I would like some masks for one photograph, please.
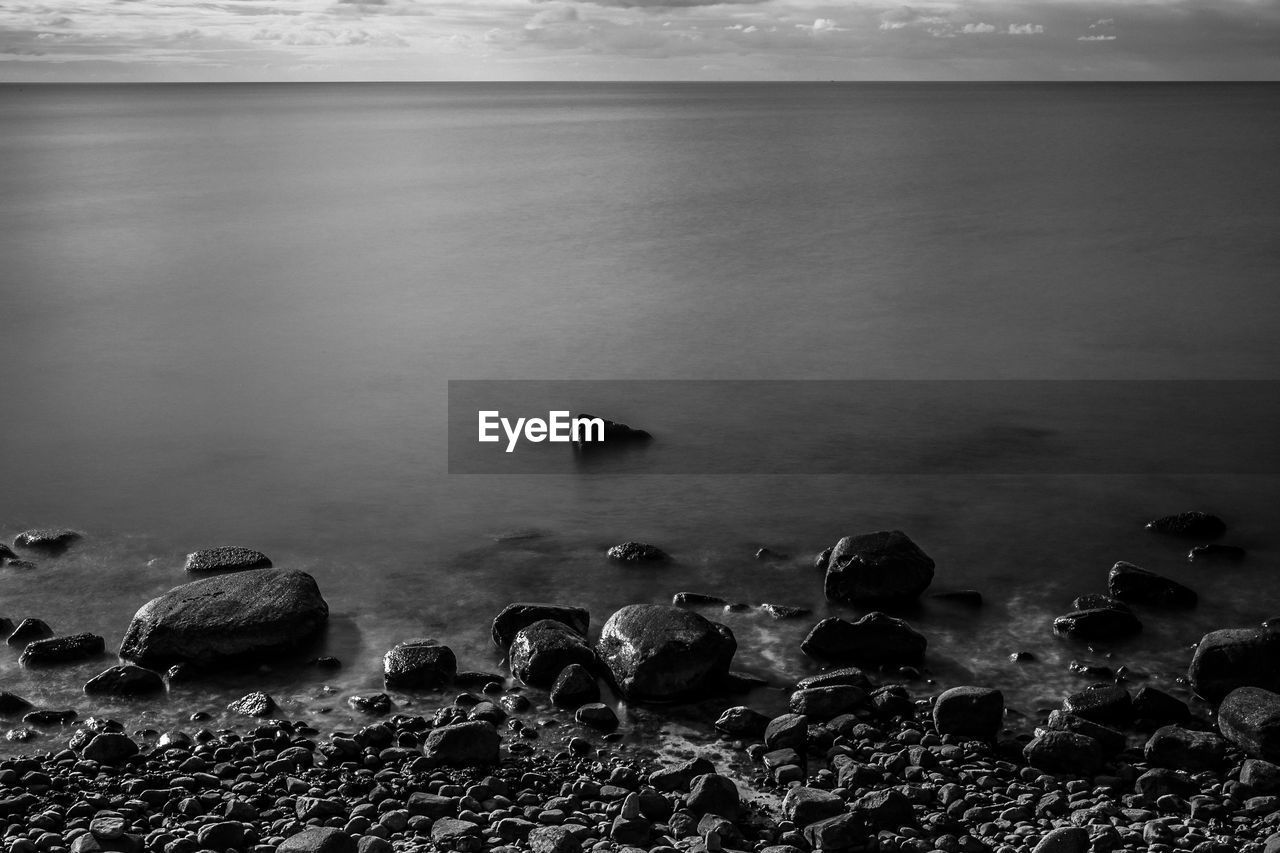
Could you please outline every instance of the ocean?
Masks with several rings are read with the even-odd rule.
[[[340,84],[330,85],[0,86],[1,535],[48,524],[78,528],[84,541],[32,570],[0,569],[0,616],[44,618],[59,633],[96,631],[114,651],[136,608],[183,580],[183,555],[202,546],[244,544],[316,577],[333,613],[326,649],[345,663],[336,674],[276,665],[174,688],[166,699],[105,710],[163,729],[243,693],[266,688],[296,718],[353,720],[344,697],[381,688],[380,655],[399,639],[432,635],[453,646],[464,669],[495,669],[502,657],[487,639],[491,617],[512,600],[552,600],[589,606],[596,629],[615,608],[687,590],[813,608],[813,618],[776,622],[755,609],[719,614],[739,638],[738,667],[779,683],[818,670],[797,645],[816,618],[862,612],[825,602],[812,556],[845,534],[899,527],[938,562],[933,590],[978,588],[986,601],[977,611],[929,599],[901,613],[931,640],[922,693],[955,683],[994,684],[1028,716],[1085,682],[1066,669],[1070,660],[1104,661],[1172,691],[1201,633],[1278,616],[1277,468],[1212,437],[1221,467],[1192,465],[1205,421],[1271,423],[1245,403],[1219,412],[1196,390],[1229,380],[1254,380],[1262,410],[1280,366],[1280,167],[1280,89],[1270,84]],[[656,450],[691,429],[734,453],[732,470],[609,467],[507,475],[450,471],[448,385],[459,380],[689,380],[835,382],[818,421],[771,397],[695,424],[619,391],[604,416],[653,430]],[[1015,404],[1020,382],[1138,381],[1170,414],[1142,438],[1154,466],[1023,467],[986,464],[1038,432],[984,431],[972,464],[950,464],[858,392],[858,381],[999,380]],[[1188,615],[1144,611],[1139,639],[1096,652],[1053,636],[1050,623],[1079,593],[1102,592],[1114,561],[1128,560],[1198,588],[1202,604]],[[1250,555],[1241,565],[1187,563],[1186,544],[1147,535],[1145,520],[1187,508],[1218,512]],[[776,470],[771,455],[840,421],[845,414],[861,431],[926,464],[865,466],[829,446],[818,467]],[[0,684],[40,705],[90,710],[80,686],[107,662],[28,672],[0,653]],[[606,547],[631,538],[657,544],[676,558],[667,569],[623,568],[603,560]],[[1105,416],[1081,402],[1065,419],[1105,427]],[[785,695],[761,690],[749,701],[776,708]],[[1013,651],[1033,651],[1035,663],[1011,664]]]

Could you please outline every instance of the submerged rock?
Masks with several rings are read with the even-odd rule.
[[[1081,640],[1109,642],[1128,638],[1140,632],[1142,628],[1141,623],[1131,611],[1106,607],[1083,610],[1077,610],[1054,619],[1054,629],[1057,633]]]
[[[637,604],[624,607],[613,614],[603,627],[598,645],[599,657],[607,667],[619,692],[629,700],[659,702],[682,700],[707,694],[719,688],[726,678],[737,646],[734,636],[726,626],[708,620],[696,613],[673,606]]]
[[[54,553],[64,551],[72,544],[81,538],[81,534],[74,530],[63,528],[39,528],[28,530],[18,534],[13,541],[15,547]]]
[[[824,589],[827,598],[832,601],[854,603],[884,601],[899,601],[915,599],[928,588],[934,576],[934,561],[901,531],[892,530],[842,538],[834,547],[827,561]]]
[[[101,656],[105,653],[105,641],[103,637],[89,633],[81,633],[73,635],[36,640],[27,645],[19,658],[19,663],[24,666],[32,666],[78,662]]]
[[[277,708],[275,701],[268,694],[261,692],[252,692],[232,702],[227,706],[228,710],[244,716],[257,717],[266,717],[271,715]]]
[[[1096,723],[1125,726],[1133,719],[1132,697],[1123,686],[1116,684],[1097,684],[1071,694],[1064,699],[1063,710],[1068,713]]]
[[[1247,552],[1242,547],[1220,544],[1197,545],[1189,550],[1187,557],[1188,561],[1192,562],[1214,560],[1233,562],[1240,562],[1244,560]]]
[[[363,695],[354,695],[348,698],[348,705],[356,710],[375,715],[384,715],[389,713],[392,707],[391,697],[384,693]]]
[[[111,667],[88,681],[83,689],[86,694],[97,695],[138,696],[164,692],[166,688],[163,678],[159,673],[130,664]]]
[[[597,667],[596,652],[578,632],[558,621],[542,620],[525,627],[518,631],[510,647],[509,660],[512,674],[525,684],[546,689],[552,687],[556,679],[567,666],[577,664],[593,672]]]
[[[164,669],[178,662],[212,666],[255,659],[296,649],[313,640],[326,626],[329,609],[313,578],[304,572],[264,569],[215,576],[181,585],[143,605],[134,617],[121,644],[120,656],[147,668]]]
[[[1177,608],[1187,608],[1196,606],[1198,597],[1196,592],[1177,582],[1124,561],[1119,561],[1111,568],[1108,579],[1108,586],[1112,596],[1123,601]]]
[[[1219,517],[1199,511],[1191,511],[1160,517],[1147,523],[1146,527],[1148,531],[1174,536],[1189,538],[1216,538],[1226,532],[1226,525]]]
[[[54,632],[42,619],[28,618],[22,621],[7,638],[7,644],[14,647],[23,647],[35,640],[52,637]]]
[[[590,620],[589,613],[586,608],[574,606],[531,602],[517,602],[507,606],[493,619],[492,636],[495,645],[504,650],[508,649],[520,630],[542,620],[552,620],[566,625],[585,638],[588,632]]]
[[[416,638],[399,643],[385,654],[383,660],[384,685],[397,689],[435,689],[453,682],[457,672],[456,657],[451,649],[435,640],[427,638]]]
[[[1195,692],[1206,699],[1216,701],[1239,687],[1252,686],[1274,691],[1280,690],[1280,634],[1262,629],[1223,629],[1208,633],[1200,641],[1193,656],[1188,672],[1188,678]]]
[[[189,573],[234,572],[272,567],[272,562],[267,556],[258,551],[238,546],[222,546],[195,551],[187,555],[184,570]]]
[[[774,604],[770,603],[764,603],[760,605],[760,609],[775,620],[781,620],[799,618],[810,614],[812,611],[808,608]]]
[[[911,664],[921,661],[927,647],[927,640],[906,622],[879,612],[871,612],[854,623],[835,617],[822,620],[812,629],[801,645],[802,652],[818,659],[853,661],[880,664]]]
[[[728,603],[726,599],[718,596],[702,593],[681,591],[676,593],[672,597],[672,605],[677,606],[697,607],[706,606],[722,606]]]
[[[664,562],[670,559],[666,553],[655,546],[634,541],[630,541],[610,547],[606,553],[607,558],[617,561],[632,563],[649,563]]]

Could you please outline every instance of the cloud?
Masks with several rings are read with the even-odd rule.
[[[996,32],[997,28],[995,25],[984,23],[970,23],[963,26],[959,31],[964,34],[988,34]]]
[[[879,16],[879,28],[886,31],[903,29],[910,27],[921,27],[941,25],[947,23],[947,19],[938,15],[925,13],[908,6],[901,6],[884,12]]]
[[[797,29],[803,30],[815,35],[826,33],[844,31],[844,28],[839,27],[834,20],[826,18],[816,18],[812,24],[799,24],[795,25]]]
[[[1116,35],[1096,34],[1094,35],[1084,35],[1077,37],[1077,41],[1090,42],[1094,42],[1113,41],[1117,39]]]
[[[1036,35],[1043,34],[1045,30],[1044,26],[1039,24],[1025,23],[1027,24],[1010,24],[1008,27],[1008,34],[1013,35]]]

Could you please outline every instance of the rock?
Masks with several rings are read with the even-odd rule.
[[[161,670],[179,662],[211,666],[250,659],[255,660],[298,648],[314,639],[327,623],[328,607],[312,577],[304,572],[266,569],[219,575],[181,585],[145,604],[134,616],[121,645],[120,656],[147,668]]]
[[[456,657],[450,648],[432,639],[426,638],[416,638],[399,643],[385,654],[383,659],[384,685],[394,689],[436,689],[450,684],[455,678],[457,671]]]
[[[854,623],[835,617],[822,620],[812,629],[801,645],[802,652],[812,657],[830,660],[845,660],[881,664],[910,664],[922,661],[927,645],[926,638],[911,628],[907,622],[878,612],[870,612]]]
[[[610,547],[605,554],[611,560],[630,563],[652,563],[669,561],[670,557],[662,550],[652,545],[633,541],[629,541]]]
[[[225,851],[229,849],[239,850],[244,846],[245,828],[241,823],[230,821],[222,821],[216,823],[206,824],[199,827],[197,835],[197,841],[203,849]]]
[[[492,636],[495,645],[504,650],[508,649],[520,630],[540,621],[549,620],[564,624],[585,638],[588,632],[590,619],[588,610],[582,607],[552,604],[525,602],[519,602],[508,605],[493,619]]]
[[[803,828],[803,836],[810,848],[817,851],[842,851],[866,844],[868,836],[863,819],[859,816],[851,813],[847,813],[816,822]]]
[[[31,703],[24,699],[8,691],[0,692],[0,714],[9,715],[24,712],[33,707]]]
[[[1224,629],[1207,633],[1198,644],[1189,668],[1188,677],[1195,692],[1209,701],[1216,701],[1239,687],[1251,686],[1280,692],[1280,634],[1261,629]]]
[[[1103,608],[1119,610],[1131,614],[1131,609],[1122,601],[1112,596],[1095,593],[1091,593],[1078,596],[1073,600],[1072,605],[1073,610],[1089,610]]]
[[[1165,692],[1151,686],[1143,686],[1134,694],[1132,711],[1135,720],[1149,724],[1181,723],[1191,720],[1191,713],[1186,703]]]
[[[1226,759],[1226,742],[1215,733],[1193,731],[1170,725],[1158,729],[1147,742],[1144,748],[1144,756],[1150,765],[1197,772],[1221,768]]]
[[[696,697],[718,689],[727,676],[737,645],[732,632],[725,626],[709,621],[697,613],[672,606],[640,604],[623,607],[612,615],[603,627],[598,645],[600,659],[606,665],[619,692],[628,700],[658,702],[674,701]]]
[[[159,673],[130,664],[111,667],[86,682],[83,689],[87,695],[141,696],[164,692],[166,688],[163,678]]]
[[[429,732],[424,747],[424,753],[442,764],[458,766],[488,766],[498,763],[500,737],[494,725],[480,721],[470,721],[436,728]]]
[[[262,692],[252,692],[234,701],[227,706],[228,710],[244,716],[255,717],[268,717],[276,710],[276,703],[270,696]]]
[[[669,792],[689,789],[693,779],[702,775],[715,772],[715,767],[706,757],[696,756],[680,764],[655,771],[649,776],[649,784],[658,791],[664,791]]]
[[[805,689],[842,684],[846,684],[870,690],[873,686],[870,680],[862,669],[855,667],[842,667],[825,671],[816,675],[805,677],[796,683],[796,689]]]
[[[510,647],[509,660],[512,674],[525,684],[549,689],[563,670],[574,663],[591,671],[597,667],[596,653],[580,633],[562,623],[552,620],[541,620],[518,630]]]
[[[392,700],[386,692],[366,695],[353,695],[347,699],[349,706],[356,710],[375,715],[384,715],[389,713],[392,708]]]
[[[23,620],[9,636],[7,640],[7,644],[14,647],[24,647],[32,641],[53,636],[53,631],[43,620],[28,618]]]
[[[1151,801],[1167,795],[1184,798],[1199,792],[1199,786],[1185,774],[1166,768],[1154,768],[1140,775],[1134,782],[1135,792]]]
[[[1096,684],[1071,694],[1063,701],[1063,710],[1068,713],[1096,723],[1125,726],[1130,722],[1133,716],[1132,697],[1123,686],[1116,684]]]
[[[868,693],[861,688],[848,685],[829,685],[798,690],[792,693],[790,699],[790,708],[795,714],[803,715],[815,720],[824,721],[866,705],[868,701]]]
[[[1068,669],[1075,674],[1082,675],[1097,680],[1111,680],[1115,679],[1115,671],[1109,666],[1101,664],[1092,664],[1085,662],[1074,660],[1068,665]]]
[[[1081,640],[1109,642],[1127,638],[1141,632],[1142,624],[1132,612],[1110,608],[1096,608],[1084,610],[1077,610],[1054,619],[1054,629],[1057,633]]]
[[[764,734],[764,743],[767,749],[774,750],[789,748],[803,750],[807,741],[808,719],[802,715],[796,714],[784,714],[770,720],[766,727]]]
[[[681,591],[676,593],[672,597],[672,605],[677,606],[693,607],[712,606],[722,606],[728,604],[727,600],[718,596],[702,593]]]
[[[124,734],[116,732],[103,732],[93,736],[84,747],[81,755],[86,759],[109,765],[116,765],[121,763],[139,752],[138,746]]]
[[[947,690],[939,695],[933,706],[933,717],[936,729],[941,734],[951,734],[992,740],[1004,724],[1004,696],[999,690],[973,686],[959,686]]]
[[[105,653],[105,640],[100,636],[89,633],[81,633],[73,635],[36,640],[26,645],[19,658],[19,663],[24,666],[37,666],[78,662],[99,657]]]
[[[1034,738],[1024,747],[1023,754],[1028,763],[1035,768],[1051,772],[1061,772],[1092,776],[1102,767],[1104,760],[1103,752],[1097,741],[1087,736],[1065,731],[1039,730]]]
[[[1043,836],[1033,849],[1032,853],[1088,853],[1091,849],[1091,843],[1088,830],[1082,827],[1070,826],[1051,830]]]
[[[915,823],[914,816],[910,800],[899,790],[889,789],[872,791],[862,795],[850,805],[851,812],[862,817],[872,827],[883,829],[896,829],[902,826]]]
[[[1242,763],[1239,779],[1241,783],[1247,786],[1257,794],[1266,795],[1280,793],[1280,765],[1260,759],[1249,758]]]
[[[844,810],[844,803],[841,797],[824,790],[802,786],[789,788],[783,800],[782,811],[784,818],[801,827],[841,814]]]
[[[472,821],[452,818],[443,818],[434,822],[431,827],[430,834],[433,849],[438,851],[470,849],[468,842],[474,840],[479,841],[481,833],[480,826]]]
[[[73,709],[65,709],[63,710],[45,710],[33,711],[24,715],[23,722],[33,725],[44,726],[65,725],[76,718],[79,714]]]
[[[842,538],[834,547],[827,562],[824,589],[827,598],[832,601],[852,603],[911,600],[916,598],[927,589],[934,576],[934,562],[901,531],[892,530]]]
[[[39,528],[25,531],[17,535],[14,540],[14,547],[22,548],[50,553],[58,553],[64,551],[72,544],[81,538],[81,534],[76,531],[64,528]]]
[[[1197,605],[1198,597],[1196,592],[1177,582],[1124,561],[1118,561],[1111,569],[1108,578],[1108,587],[1112,596],[1123,601],[1175,608],[1189,608]]]
[[[614,731],[620,723],[615,713],[609,706],[598,702],[581,705],[575,713],[575,720],[580,724],[602,731]]]
[[[807,608],[767,603],[760,604],[760,609],[772,618],[776,620],[782,620],[798,618],[811,614],[811,610]]]
[[[564,668],[556,678],[550,692],[551,702],[560,707],[573,709],[585,704],[596,702],[600,699],[600,691],[595,677],[585,666],[575,663]]]
[[[1224,698],[1218,709],[1218,726],[1221,734],[1252,757],[1271,762],[1280,762],[1280,694],[1256,687],[1241,687],[1234,690]]]
[[[736,706],[726,709],[714,723],[716,730],[731,737],[750,738],[759,738],[763,736],[770,719],[766,715],[745,706]]]
[[[1220,544],[1196,545],[1188,551],[1187,558],[1188,562],[1194,562],[1216,560],[1231,562],[1240,562],[1244,560],[1247,552],[1242,547]]]
[[[648,442],[653,437],[648,431],[610,420],[599,418],[603,425],[602,438],[594,428],[584,431],[582,435],[574,441],[575,447],[580,450],[594,449],[602,443],[612,445]],[[583,413],[575,416],[576,419],[598,420],[594,415]]]
[[[185,572],[196,574],[215,572],[237,572],[272,567],[272,562],[263,554],[255,550],[237,546],[222,546],[195,551],[187,555],[184,567]]]
[[[532,853],[580,853],[582,846],[577,837],[564,826],[540,826],[531,830],[528,835],[528,847]]]
[[[309,827],[283,840],[276,849],[276,853],[358,853],[356,842],[347,833],[333,827]]]
[[[740,806],[740,797],[736,784],[728,777],[715,773],[708,773],[696,777],[692,780],[687,801],[688,807],[695,815],[713,814],[723,816],[731,819],[737,816]]]
[[[1165,516],[1149,521],[1145,528],[1149,531],[1177,537],[1210,539],[1223,535],[1226,530],[1226,525],[1219,517],[1199,511],[1191,511]]]

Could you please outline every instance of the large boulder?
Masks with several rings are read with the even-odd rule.
[[[1155,605],[1173,608],[1185,608],[1194,607],[1198,600],[1197,593],[1182,584],[1124,561],[1118,561],[1111,569],[1108,578],[1109,593],[1115,598],[1125,602]]]
[[[855,603],[910,600],[917,598],[930,584],[934,575],[934,561],[901,531],[892,530],[842,538],[833,548],[826,564],[825,593],[828,600]]]
[[[873,664],[915,664],[923,658],[928,641],[906,622],[879,612],[870,612],[854,623],[835,617],[822,620],[810,632],[800,646],[804,653],[819,659],[838,661],[851,661]]]
[[[181,585],[151,600],[136,612],[121,645],[120,656],[147,668],[164,669],[179,662],[210,666],[242,661],[261,663],[263,656],[293,650],[316,638],[328,621],[328,607],[313,578],[304,572],[265,569],[215,576]]]
[[[959,686],[947,690],[938,696],[933,707],[933,717],[937,731],[941,734],[949,734],[987,739],[993,738],[1004,724],[1004,701],[1002,693],[995,689],[972,686]]]
[[[436,689],[451,683],[457,674],[456,656],[451,649],[435,640],[427,638],[416,638],[399,643],[385,654],[383,659],[384,683],[387,687],[395,689]]]
[[[513,676],[528,685],[548,689],[552,687],[559,674],[568,666],[575,663],[594,671],[597,665],[595,652],[580,633],[559,621],[544,619],[522,628],[516,633],[509,650],[509,662]]]
[[[272,562],[267,556],[255,550],[238,546],[220,546],[214,548],[198,550],[187,555],[184,568],[186,572],[196,574],[219,572],[234,572],[272,567]]]
[[[1101,607],[1074,611],[1056,618],[1053,625],[1055,632],[1079,640],[1109,642],[1128,638],[1142,631],[1142,624],[1131,611],[1108,607]]]
[[[1188,673],[1192,687],[1199,695],[1211,701],[1216,701],[1239,687],[1251,686],[1280,692],[1280,634],[1263,629],[1223,629],[1210,632],[1201,639],[1193,656]]]
[[[99,657],[105,653],[105,642],[103,637],[89,633],[82,633],[73,635],[56,637],[33,641],[26,646],[19,658],[19,663],[24,666],[36,666],[78,662]]]
[[[553,604],[526,602],[517,602],[507,606],[494,618],[492,626],[492,636],[494,644],[506,652],[520,630],[538,621],[549,620],[563,623],[585,638],[589,628],[589,613],[586,608]]]
[[[424,746],[424,754],[442,764],[461,766],[489,766],[497,763],[499,759],[500,735],[491,723],[480,721],[469,721],[432,729],[427,736]]]
[[[74,530],[63,528],[39,528],[24,531],[16,536],[14,540],[14,546],[16,547],[56,554],[65,550],[72,544],[81,538],[81,534]]]
[[[1242,687],[1234,690],[1224,698],[1218,709],[1218,727],[1224,737],[1231,741],[1251,756],[1271,762],[1280,762],[1280,694],[1255,687]]]
[[[692,698],[715,689],[727,678],[729,667],[737,647],[733,634],[726,626],[710,621],[696,613],[673,606],[640,604],[624,607],[613,614],[604,625],[598,645],[599,655],[621,694],[630,700],[660,702]]]

